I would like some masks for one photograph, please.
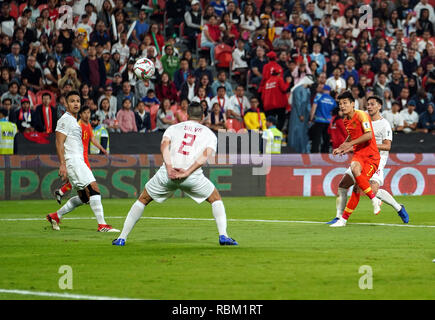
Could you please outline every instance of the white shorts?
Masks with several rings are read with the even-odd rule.
[[[370,181],[378,182],[379,186],[382,186],[384,182],[384,175],[383,170],[385,166],[386,162],[387,161],[381,158],[378,169],[373,175],[370,179]],[[352,172],[350,167],[348,167],[344,174],[348,174],[352,179],[355,185],[355,179]]]
[[[207,199],[211,195],[215,188],[213,184],[209,179],[205,177],[201,169],[199,169],[186,178],[181,180],[172,180],[168,177],[165,165],[164,164],[146,184],[145,188],[150,197],[157,202],[160,203],[171,197],[176,190],[180,189],[196,202],[200,203]]]
[[[86,164],[83,159],[71,159],[66,161],[67,176],[73,188],[77,190],[83,190],[87,186],[96,180],[92,172]]]

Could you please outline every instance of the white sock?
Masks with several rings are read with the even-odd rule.
[[[100,224],[106,224],[104,217],[104,212],[103,207],[101,201],[101,195],[94,195],[90,197],[90,199],[89,203],[92,210],[93,211],[99,225]]]
[[[138,200],[136,200],[136,201],[132,206],[127,216],[121,233],[119,237],[119,238],[126,239],[129,234],[135,225],[142,215],[145,208],[145,204],[144,204]]]
[[[394,199],[392,195],[385,190],[383,189],[379,189],[376,195],[377,198],[388,204],[394,208],[397,212],[401,210],[401,205]]]
[[[347,189],[339,187],[336,201],[336,206],[337,212],[336,217],[338,218],[342,217],[342,214],[346,206],[347,200]]]
[[[57,211],[57,214],[60,220],[62,217],[62,216],[70,212],[75,209],[75,208],[80,206],[83,204],[79,197],[77,196],[75,196],[71,198]]]
[[[216,222],[219,234],[220,235],[224,235],[228,237],[226,229],[227,227],[227,223],[225,210],[223,202],[219,200],[212,203],[212,212]]]

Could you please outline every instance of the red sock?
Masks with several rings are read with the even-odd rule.
[[[363,175],[362,174],[357,177],[355,177],[356,182],[362,191],[371,199],[372,199],[376,196],[375,195],[372,190],[368,179]]]
[[[64,194],[70,190],[72,189],[72,187],[70,183],[69,182],[65,184],[60,188],[60,191]]]
[[[348,220],[349,217],[357,206],[359,202],[360,198],[360,193],[352,192],[351,196],[347,203],[346,207],[344,210],[342,215],[343,219]]]

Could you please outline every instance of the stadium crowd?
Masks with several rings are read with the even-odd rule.
[[[274,129],[284,132],[284,140],[294,151],[303,153],[329,152],[331,146],[338,146],[347,136],[335,97],[345,90],[351,90],[357,109],[365,109],[368,97],[374,94],[384,99],[383,114],[396,133],[422,132],[435,134],[435,25],[434,0],[361,1],[355,0],[211,0],[134,0],[28,0],[2,2],[0,12],[0,55],[1,63],[0,90],[2,111],[0,120],[15,123],[19,132],[40,132],[48,134],[55,132],[57,119],[65,112],[65,94],[72,90],[81,92],[82,103],[91,109],[93,127],[103,127],[110,132],[140,132],[163,131],[172,124],[186,120],[188,103],[195,100],[203,106],[205,117],[203,123],[214,130],[231,129],[261,130]],[[145,56],[154,62],[157,71],[151,79],[144,81],[137,78],[133,71],[135,60]]]

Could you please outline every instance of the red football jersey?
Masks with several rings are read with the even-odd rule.
[[[89,146],[90,141],[93,136],[93,132],[91,124],[89,122],[87,125],[85,124],[80,120],[78,122],[82,129],[82,138],[84,154],[83,153],[84,157],[85,163],[89,166],[88,154]]]
[[[360,137],[367,132],[373,132],[372,137],[369,141],[353,146],[354,151],[354,155],[358,156],[369,157],[373,159],[380,159],[380,155],[378,150],[374,133],[371,121],[369,115],[365,112],[360,110],[356,110],[354,116],[350,119],[344,119],[344,123],[347,131],[351,138],[352,141]]]

